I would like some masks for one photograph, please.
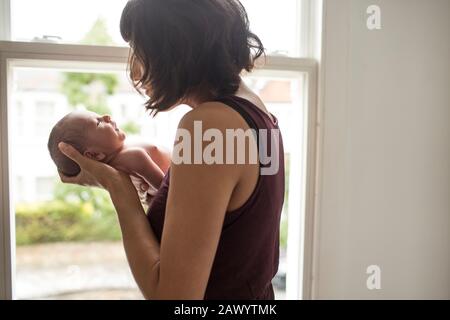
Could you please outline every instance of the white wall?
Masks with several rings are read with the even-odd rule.
[[[431,298],[450,299],[450,56],[450,0],[325,0],[323,60],[321,101],[323,130],[318,228],[316,253],[314,297],[337,299],[357,298],[368,299],[392,299]],[[366,26],[366,9],[371,4],[380,5],[382,16],[382,30],[369,31]],[[366,287],[366,267],[373,264],[381,267],[381,290],[370,291]]]

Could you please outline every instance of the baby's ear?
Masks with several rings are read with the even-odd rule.
[[[94,160],[101,161],[105,159],[106,157],[106,155],[104,153],[92,151],[85,151],[83,155],[89,158]]]

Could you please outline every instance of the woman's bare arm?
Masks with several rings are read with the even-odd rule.
[[[131,182],[128,187],[122,184],[111,188],[110,195],[116,209],[122,234],[123,243],[130,268],[141,291],[146,299],[152,298],[148,292],[154,292],[158,282],[158,275],[157,271],[159,262],[160,246],[148,221],[135,189]]]

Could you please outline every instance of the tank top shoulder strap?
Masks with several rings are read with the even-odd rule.
[[[241,115],[248,125],[251,130],[252,128],[256,141],[256,146],[259,154],[260,149],[259,130],[260,129],[250,112],[247,111],[244,104],[249,105],[249,108],[257,108],[254,104],[246,99],[237,97],[232,95],[226,96],[218,98],[215,100],[223,103],[230,107]]]
[[[244,119],[250,128],[256,130],[256,131],[259,129],[256,123],[253,118],[248,111],[246,111],[241,102],[239,102],[233,97],[235,96],[225,96],[223,97],[217,98],[216,101],[222,102],[230,107],[240,114]],[[242,101],[246,101],[249,105],[252,102],[245,100],[247,99],[242,99]]]
[[[261,162],[259,155],[260,149],[259,151],[260,146],[259,141],[259,127],[256,122],[251,115],[246,109],[243,104],[244,103],[248,104],[251,109],[252,103],[246,99],[241,99],[237,100],[234,96],[225,96],[216,99],[215,101],[221,102],[228,106],[240,114],[252,131],[253,135],[255,136],[257,152],[258,152],[258,162],[261,167],[265,166]]]

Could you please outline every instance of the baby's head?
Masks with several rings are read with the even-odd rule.
[[[73,161],[60,152],[58,145],[61,141],[70,144],[85,156],[98,161],[104,161],[108,157],[122,148],[126,137],[124,133],[117,127],[115,122],[107,115],[101,116],[93,112],[85,111],[74,111],[62,118],[53,128],[49,136],[48,147],[51,157],[55,163],[59,171],[67,176],[76,176],[80,171],[79,166]]]

